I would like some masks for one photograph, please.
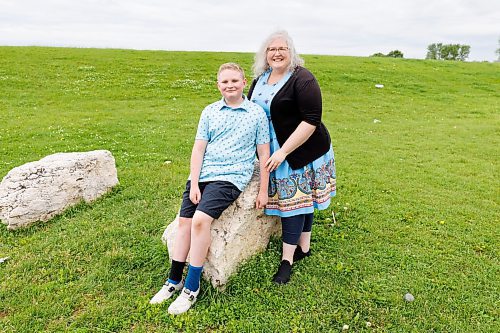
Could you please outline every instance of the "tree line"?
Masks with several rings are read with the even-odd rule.
[[[471,47],[469,45],[455,44],[432,43],[427,48],[427,52],[426,59],[443,60],[465,61],[469,56]],[[393,50],[386,54],[380,53],[376,53],[370,56],[375,57],[384,57],[403,58],[404,56],[402,52],[398,50]],[[500,49],[496,51],[500,55]]]
[[[443,60],[453,60],[464,61],[468,58],[470,51],[470,45],[452,44],[433,43],[427,47],[428,53],[427,51],[426,59]]]

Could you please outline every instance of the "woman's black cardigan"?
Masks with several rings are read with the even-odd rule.
[[[316,127],[312,135],[300,146],[287,156],[287,160],[292,169],[297,169],[301,168],[328,152],[331,142],[329,133],[325,126],[321,121],[322,111],[322,103],[321,92],[318,83],[312,73],[303,67],[297,67],[283,87],[277,93],[272,100],[270,107],[271,119],[280,148],[303,120],[304,121]],[[258,78],[252,81],[248,94],[249,101],[251,99],[252,93],[257,82]]]

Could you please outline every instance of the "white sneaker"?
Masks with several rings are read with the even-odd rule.
[[[181,314],[189,310],[191,306],[195,303],[200,290],[200,288],[196,291],[191,291],[184,287],[181,293],[174,302],[172,302],[168,309],[168,313],[176,315]]]
[[[181,290],[183,286],[183,281],[182,281],[177,284],[173,284],[168,282],[165,283],[158,293],[156,293],[150,301],[149,303],[152,304],[159,304],[168,299],[174,294],[174,292]]]

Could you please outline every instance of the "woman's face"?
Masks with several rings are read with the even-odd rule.
[[[287,44],[285,40],[281,38],[277,38],[270,43],[267,48],[267,61],[270,67],[274,70],[282,71],[287,70],[291,62],[290,53]]]

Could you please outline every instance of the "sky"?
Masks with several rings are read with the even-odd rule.
[[[425,59],[427,46],[434,43],[471,45],[468,61],[494,61],[499,58],[495,51],[500,47],[500,1],[496,0],[278,0],[271,1],[259,0],[234,1],[220,0],[75,0],[0,0],[0,46],[52,46],[114,48],[160,50],[255,52],[269,34],[279,29],[287,30],[293,39],[298,53],[355,56],[368,56],[380,52],[385,54],[393,50],[400,50],[406,58]]]

